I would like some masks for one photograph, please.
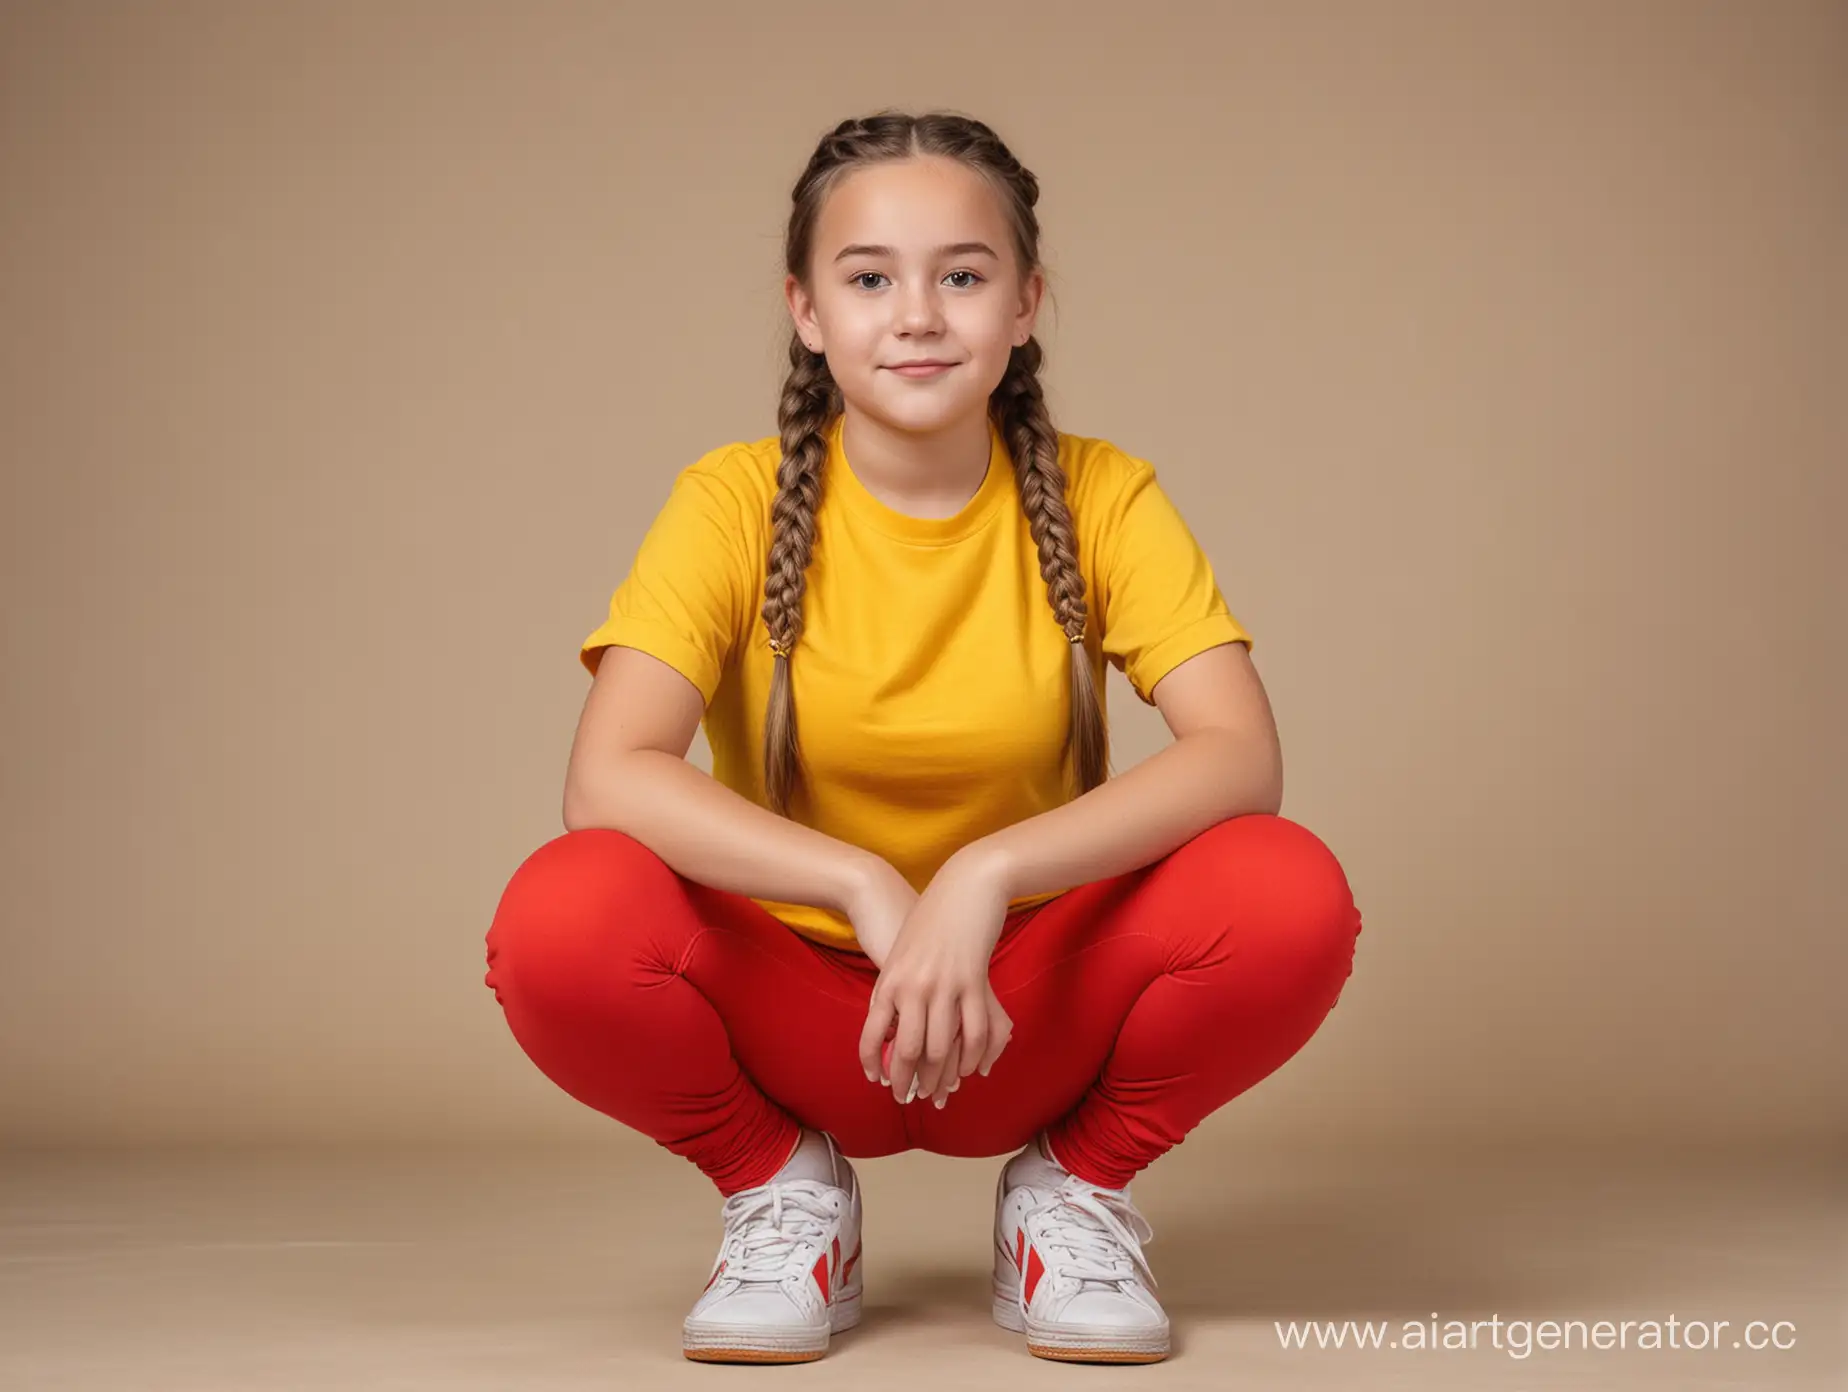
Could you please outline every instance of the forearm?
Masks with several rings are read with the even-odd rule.
[[[677,873],[698,883],[740,895],[844,911],[876,859],[871,853],[777,815],[734,792],[686,760],[658,750],[636,750],[585,769],[566,789],[564,812],[565,829],[608,828],[622,831],[649,848]]]
[[[1208,730],[1187,736],[1074,800],[979,839],[958,851],[954,858],[980,864],[1001,878],[1010,899],[1074,886],[1136,870],[1170,853],[1221,820],[1250,813],[1275,813],[1281,808],[1282,764],[1273,741],[1226,730]]]

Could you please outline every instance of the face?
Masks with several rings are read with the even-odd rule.
[[[836,186],[820,213],[805,286],[789,276],[785,291],[796,327],[811,350],[822,351],[848,405],[901,430],[930,433],[987,410],[988,397],[1003,378],[1013,348],[1024,344],[1032,333],[1044,279],[1035,270],[1022,282],[1000,194],[979,175],[953,160],[928,157],[858,169]],[[914,374],[897,369],[923,359],[951,364],[944,370]]]

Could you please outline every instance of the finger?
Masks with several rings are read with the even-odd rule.
[[[980,1070],[983,1076],[987,1076],[1005,1048],[1011,1036],[1011,1020],[990,990],[986,1004],[986,1011],[989,1022],[989,1035]]]
[[[912,1099],[911,1087],[918,1079],[918,1068],[925,1045],[925,1012],[916,1000],[899,1000],[895,1005],[898,1022],[896,1040],[892,1052],[890,1083],[895,1100],[902,1105]]]
[[[944,1105],[960,1083],[959,1060],[962,1050],[960,1007],[956,1007],[951,1014],[950,1037],[945,1057],[942,1063],[936,1086],[930,1095],[933,1103],[939,1106]]]
[[[869,1009],[859,1042],[859,1054],[863,1070],[870,1081],[883,1081],[881,1057],[882,1048],[894,1022],[894,1015],[889,994],[875,988],[869,1005]]]
[[[953,1087],[970,1074],[982,1063],[988,1042],[989,1022],[986,1001],[981,994],[970,994],[962,1000],[961,1042],[955,1074],[952,1080]]]
[[[956,996],[950,991],[940,988],[927,1007],[926,1043],[919,1094],[937,1101],[942,1095],[939,1090],[946,1079],[956,1042],[960,1004]]]

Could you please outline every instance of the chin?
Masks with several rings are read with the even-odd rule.
[[[887,429],[894,432],[913,435],[928,435],[936,433],[949,423],[949,419],[942,418],[935,414],[927,415],[914,412],[900,412],[896,413],[880,410],[868,413]]]
[[[986,411],[986,401],[926,401],[920,400],[893,402],[888,399],[881,399],[872,405],[868,413],[893,428],[919,434],[932,433],[948,428],[965,419],[971,414]]]

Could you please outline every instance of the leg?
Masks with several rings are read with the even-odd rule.
[[[1331,1010],[1351,972],[1361,922],[1343,871],[1328,848],[1304,828],[1280,817],[1252,816],[1223,821],[1170,856],[1115,908],[1125,932],[1149,933],[1162,954],[1161,970],[1136,999],[1098,1080],[1073,1112],[1048,1129],[1047,1141],[1062,1164],[1102,1186],[1121,1187],[1214,1111],[1276,1070],[1307,1042]]]
[[[902,1128],[889,1092],[865,1081],[856,1048],[875,974],[865,959],[823,948],[789,929],[752,901],[685,880],[634,838],[612,830],[582,830],[549,841],[518,867],[503,895],[487,937],[488,986],[492,987],[518,1043],[545,1075],[571,1096],[645,1134],[696,1164],[726,1196],[763,1182],[783,1164],[804,1125],[833,1133],[844,1155],[878,1155],[905,1148]]]
[[[1021,1147],[1043,1126],[1059,1163],[1096,1185],[1118,1189],[1214,1111],[1276,1069],[1307,1042],[1332,1007],[1351,969],[1360,920],[1344,875],[1330,850],[1309,831],[1283,818],[1256,815],[1228,819],[1143,870],[1079,887],[1010,923],[990,965],[995,992],[1014,1023],[1013,1039],[988,1078],[970,1077],[941,1113],[931,1107],[920,1120],[920,1145],[950,1155],[990,1155]]]

